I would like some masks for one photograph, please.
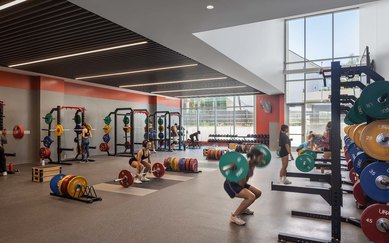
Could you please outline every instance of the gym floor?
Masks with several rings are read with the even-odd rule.
[[[271,164],[263,169],[256,169],[250,183],[261,188],[263,196],[250,207],[255,212],[254,216],[245,216],[246,226],[237,226],[229,222],[230,213],[240,204],[240,199],[231,200],[223,189],[223,178],[218,170],[218,162],[205,160],[200,149],[173,153],[159,152],[152,155],[152,161],[157,162],[168,156],[195,157],[199,159],[199,167],[203,172],[196,174],[186,174],[178,172],[167,172],[165,177],[135,187],[125,188],[111,183],[121,169],[128,169],[128,158],[100,156],[92,163],[74,163],[70,166],[63,165],[62,173],[82,175],[88,179],[88,183],[102,189],[97,190],[97,194],[102,197],[102,201],[91,204],[49,196],[50,190],[49,183],[31,183],[31,164],[18,165],[19,173],[0,178],[1,231],[0,242],[172,242],[277,242],[277,233],[282,232],[329,240],[331,229],[329,221],[309,219],[290,216],[290,210],[297,210],[329,214],[331,209],[320,196],[274,191],[270,189],[271,181],[277,181],[281,161],[274,154]],[[348,243],[369,242],[358,227],[342,223],[342,242]],[[344,194],[343,216],[360,217],[360,211],[356,209],[352,194]],[[306,179],[290,178],[294,185],[326,186],[320,183],[310,182]],[[290,171],[296,171],[294,164],[290,163]]]

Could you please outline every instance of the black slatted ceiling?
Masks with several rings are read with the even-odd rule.
[[[193,64],[197,62],[116,24],[64,0],[30,0],[4,10],[0,11],[0,65],[5,67],[14,64],[76,53],[144,41],[148,41],[147,44],[103,52],[16,67],[18,69],[36,72],[45,74],[74,79],[78,77],[163,67]],[[199,63],[199,66],[178,69],[119,76],[89,79],[83,81],[114,86],[180,80],[197,79],[226,76]],[[202,87],[220,87],[220,90],[212,90],[212,94],[223,93],[222,87],[231,86],[239,86],[243,84],[228,77],[228,79],[206,81],[199,83],[182,83],[131,88],[140,91],[151,92],[165,90],[188,89]],[[201,91],[185,92],[185,95],[200,95],[206,93]],[[182,91],[177,93],[166,93],[166,95],[179,96],[184,94]],[[257,91],[248,86],[245,91]],[[0,0],[0,5],[11,1]],[[237,88],[236,92],[242,92],[241,88]],[[235,91],[230,89],[230,94]]]

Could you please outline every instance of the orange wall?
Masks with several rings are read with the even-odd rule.
[[[272,122],[279,122],[281,126],[284,122],[284,95],[259,95],[257,96],[256,97],[256,133],[259,134],[269,134],[269,123]],[[262,109],[261,102],[262,100],[266,100],[270,102],[272,106],[272,111],[271,113],[267,113]]]
[[[40,90],[44,90],[58,92],[73,95],[107,99],[141,103],[146,104],[156,105],[157,103],[164,106],[175,108],[180,108],[181,102],[177,100],[134,93],[92,86],[68,82],[64,81],[64,80],[41,76],[30,76],[0,71],[0,86],[23,89]]]

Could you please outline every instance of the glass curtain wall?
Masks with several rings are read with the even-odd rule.
[[[291,127],[292,146],[297,146],[303,141],[305,136],[310,130],[319,133],[323,132],[326,124],[330,119],[330,113],[331,107],[329,97],[331,90],[331,80],[327,78],[325,87],[322,76],[319,74],[320,68],[329,68],[332,61],[340,61],[342,65],[356,65],[360,64],[359,33],[359,9],[351,9],[342,11],[329,13],[286,20],[285,23],[286,36],[285,43],[285,68],[286,112],[287,110],[286,119]],[[354,89],[345,92],[358,95],[359,91]]]
[[[199,130],[201,131],[200,140],[204,141],[208,140],[210,134],[236,134],[241,136],[245,136],[248,134],[253,134],[255,131],[255,96],[228,96],[224,97],[194,98],[188,98],[182,99],[182,103],[183,125],[189,134]]]

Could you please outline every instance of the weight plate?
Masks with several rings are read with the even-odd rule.
[[[112,127],[111,126],[106,124],[105,126],[104,124],[103,130],[105,134],[107,134],[111,131]]]
[[[297,169],[303,172],[309,172],[315,168],[315,162],[313,157],[307,154],[302,154],[298,156],[295,161],[295,166],[296,164]]]
[[[366,206],[368,203],[368,199],[363,190],[361,186],[360,181],[358,181],[354,184],[353,189],[353,195],[357,203],[361,205],[362,206]]]
[[[185,171],[189,171],[189,159],[186,159],[185,162]]]
[[[127,125],[130,123],[130,120],[128,116],[124,116],[123,118],[123,122],[126,126]]]
[[[104,134],[102,139],[104,139],[102,140],[106,143],[109,143],[111,139],[109,134]]]
[[[244,156],[237,152],[230,152],[223,155],[219,162],[219,169],[221,173],[227,180],[235,182],[238,182],[243,179],[248,175],[248,170],[249,168],[247,159]]]
[[[351,159],[349,160],[347,160],[347,166],[348,170],[350,170],[354,167],[353,166]]]
[[[353,123],[358,124],[363,123],[367,121],[367,118],[361,107],[359,103],[359,99],[357,99],[353,106],[348,113],[348,117],[350,121],[355,122]]]
[[[191,159],[193,158],[189,159],[189,170],[187,171],[193,172],[194,171],[193,168],[193,159]]]
[[[80,176],[76,176],[70,180],[67,186],[67,194],[71,197],[75,198],[79,198],[83,196],[86,191],[87,183],[87,181],[85,177]]]
[[[64,129],[62,125],[61,124],[57,124],[55,128],[55,134],[57,137],[62,136],[62,135],[64,131]]]
[[[358,125],[357,123],[356,125],[352,125],[352,126],[349,130],[349,131],[348,135],[353,142],[355,142],[354,136],[354,132]]]
[[[367,196],[378,202],[385,203],[389,202],[389,163],[381,162],[375,162],[366,166],[360,175],[360,179],[361,185],[363,189]]]
[[[356,146],[354,146],[350,148],[350,157],[352,161],[355,172],[360,175],[362,171],[367,165],[373,161],[365,152],[358,147]]]
[[[179,158],[178,157],[174,157],[174,158],[173,162],[174,160],[173,164],[174,162],[174,167],[175,171],[179,171],[179,166],[178,161],[179,163]]]
[[[74,117],[75,124],[81,124],[81,116],[78,114],[77,113]]]
[[[104,123],[107,125],[111,125],[109,124],[113,121],[112,120],[110,116],[106,116],[104,119]]]
[[[123,170],[121,171],[120,172],[118,178],[123,180],[120,181],[120,183],[123,187],[127,188],[133,184],[133,181],[134,179],[130,171],[128,170]]]
[[[350,125],[346,125],[348,126],[345,126],[343,130],[345,134],[348,134],[348,130],[349,130],[351,126]]]
[[[165,158],[164,161],[164,165],[167,169],[169,167],[168,162],[169,161],[168,158]]]
[[[308,150],[303,150],[301,154],[306,154],[314,158],[315,160],[317,157],[317,153],[314,152],[314,151],[307,149]]]
[[[355,143],[358,147],[362,148],[361,141],[361,134],[363,130],[366,126],[366,124],[359,124],[354,130],[353,139]]]
[[[361,135],[361,145],[364,151],[370,156],[378,160],[389,161],[389,120],[378,120],[370,123],[362,130]]]
[[[184,170],[184,166],[185,158],[180,158],[179,161],[179,170],[182,171]]]
[[[347,113],[344,119],[344,123],[348,125],[353,125],[354,124],[349,118],[348,114]]]
[[[351,161],[350,155],[348,151],[346,150],[344,154],[345,154],[345,157],[346,161]]]
[[[54,176],[50,181],[50,188],[53,193],[57,195],[59,195],[60,194],[58,186],[59,181],[66,175],[63,174],[58,174]]]
[[[163,125],[163,121],[164,122],[162,118],[159,118],[158,121],[158,125]]]
[[[169,164],[168,162],[170,170],[174,171],[172,170],[174,170],[173,165],[173,160],[174,158],[173,157],[169,157]]]
[[[349,175],[350,180],[354,185],[358,179],[358,176],[355,171],[353,167],[351,170],[350,168]]]
[[[389,219],[389,205],[381,204],[373,204],[368,207],[362,212],[360,221],[362,229],[367,238],[374,242],[379,243],[385,243],[389,242],[389,235],[388,231]]]
[[[73,175],[69,175],[65,176],[62,180],[61,186],[60,190],[62,195],[65,196],[69,196],[69,195],[67,191],[67,186],[70,180],[76,176]]]
[[[373,118],[380,119],[389,119],[389,81],[377,81],[370,84],[365,88],[363,89],[359,99],[360,106],[361,106],[364,113],[369,116]]]
[[[153,174],[155,177],[159,177],[158,178],[163,176],[165,172],[165,170],[164,166],[160,163],[156,163],[154,164],[153,164],[152,168]]]
[[[269,149],[266,145],[255,145],[254,147],[260,150],[264,155],[262,160],[261,163],[257,164],[256,167],[262,168],[267,166],[270,162],[271,160],[271,153]]]
[[[52,123],[53,119],[53,117],[51,113],[47,113],[44,118],[46,124],[49,125]]]

